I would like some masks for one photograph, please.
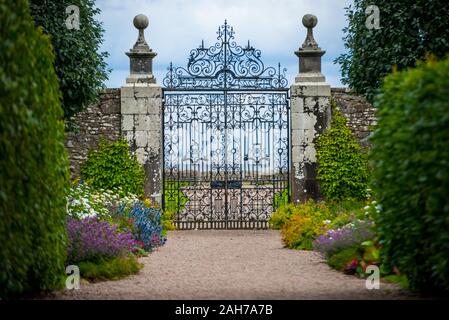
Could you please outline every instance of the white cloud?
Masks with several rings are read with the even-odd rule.
[[[198,46],[203,38],[206,45],[212,45],[216,39],[216,30],[226,19],[235,29],[237,42],[243,45],[250,39],[253,46],[261,50],[263,59],[270,65],[278,61],[288,69],[289,80],[293,79],[297,71],[297,58],[293,53],[302,43],[305,37],[306,31],[301,22],[302,16],[307,13],[312,13],[318,16],[319,22],[315,30],[315,37],[322,48],[328,52],[323,58],[323,72],[331,85],[340,86],[338,66],[332,64],[333,59],[343,52],[342,29],[345,24],[344,8],[351,0],[189,0],[98,0],[97,5],[103,11],[99,18],[104,24],[106,31],[103,49],[110,52],[109,65],[114,70],[107,85],[111,87],[120,87],[125,81],[130,62],[125,54],[132,46],[137,39],[137,32],[132,23],[133,17],[141,12],[150,18],[150,25],[146,32],[146,38],[150,45],[158,54],[154,61],[155,74],[160,84],[166,68],[171,60],[176,65],[185,65],[191,49]]]

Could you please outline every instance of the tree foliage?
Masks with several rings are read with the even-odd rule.
[[[418,68],[402,72],[396,72],[387,77],[376,102],[378,109],[378,126],[371,139],[373,147],[371,156],[373,160],[376,195],[382,209],[376,216],[376,224],[386,260],[407,275],[412,289],[427,290],[449,290],[449,202],[448,198],[449,182],[449,58],[440,62],[430,60],[426,63],[419,64]]]
[[[380,86],[384,77],[391,72],[395,65],[399,70],[416,65],[416,61],[424,58],[429,52],[440,58],[442,58],[449,53],[449,39],[448,35],[449,25],[449,7],[446,0],[394,0],[354,0],[353,5],[346,8],[349,25],[344,29],[345,35],[344,41],[348,52],[341,55],[334,61],[340,64],[343,77],[342,81],[358,93],[364,95],[372,102],[376,91]],[[368,15],[364,12],[369,5],[377,5],[380,10],[380,29],[369,30],[365,25]]]
[[[99,51],[104,31],[100,22],[94,19],[101,11],[95,7],[95,0],[30,0],[30,6],[36,25],[42,26],[44,32],[50,35],[55,52],[55,68],[60,81],[60,86],[63,96],[63,107],[66,120],[86,108],[90,104],[96,101],[99,89],[103,88],[103,82],[108,78],[108,70],[105,60],[108,54]],[[70,4],[79,7],[80,29],[67,29],[66,22],[70,15],[65,11]]]
[[[0,1],[0,82],[0,298],[7,297],[29,291],[51,289],[59,285],[64,272],[66,253],[66,233],[65,228],[66,206],[66,190],[68,186],[68,163],[64,145],[64,125],[57,77],[53,66],[54,58],[50,40],[40,29],[36,29],[30,14],[27,0]]]

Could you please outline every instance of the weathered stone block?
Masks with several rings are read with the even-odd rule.
[[[145,149],[146,148],[137,148],[135,152],[135,154],[139,163],[143,165],[147,162],[147,153]]]
[[[303,113],[304,111],[304,99],[303,97],[295,96],[293,98],[292,96],[290,102],[291,114],[299,113]]]
[[[123,114],[122,117],[122,130],[125,131],[133,131],[134,129],[134,115],[132,114]]]
[[[297,83],[291,86],[291,96],[294,97],[303,97],[307,96],[312,97],[327,96],[331,96],[331,86],[325,83]]]
[[[148,146],[149,132],[145,130],[141,130],[143,131],[135,131],[135,143],[137,148],[145,148]]]

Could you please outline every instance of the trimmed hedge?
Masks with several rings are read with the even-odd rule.
[[[127,141],[122,138],[114,142],[101,141],[97,149],[91,149],[85,162],[81,168],[81,178],[95,189],[112,190],[119,190],[122,195],[131,193],[139,196],[143,196],[144,191],[145,173],[142,165],[138,163],[136,156],[130,153],[130,148]]]
[[[332,102],[332,120],[331,125],[317,140],[317,157],[318,163],[317,178],[320,184],[321,191],[327,200],[362,199],[366,199],[366,190],[368,186],[369,177],[367,160],[354,136],[347,125],[347,121],[343,114],[336,108],[334,100]]]
[[[378,109],[378,127],[371,140],[373,144],[372,157],[374,166],[375,190],[382,209],[376,216],[376,221],[385,259],[407,275],[412,290],[433,291],[449,290],[449,63],[449,59],[439,62],[430,60],[425,63],[420,63],[417,68],[402,72],[396,72],[386,78],[380,94],[376,99],[376,105]]]
[[[40,29],[36,29],[32,20],[26,0],[2,1],[0,5],[0,85],[0,276],[0,297],[9,297],[29,291],[47,290],[57,287],[61,284],[66,256],[66,236],[65,227],[66,205],[66,192],[69,180],[67,155],[64,146],[64,125],[57,77],[53,68],[54,57],[50,40]]]

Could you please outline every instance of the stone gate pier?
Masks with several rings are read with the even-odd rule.
[[[331,91],[330,85],[326,84],[325,77],[321,72],[321,57],[326,53],[318,46],[313,34],[313,29],[317,24],[318,20],[316,16],[308,14],[303,17],[302,23],[307,29],[307,36],[301,48],[294,53],[299,57],[299,72],[295,79],[295,83],[291,87],[291,200],[295,203],[304,201],[310,198],[316,199],[320,198],[319,186],[316,178],[317,164],[315,143],[318,136],[330,125],[331,115],[331,109],[330,105]]]
[[[121,89],[121,126],[122,134],[129,143],[132,152],[136,154],[138,160],[144,167],[147,178],[145,184],[145,195],[155,201],[161,204],[162,184],[162,166],[163,156],[162,143],[163,139],[162,118],[162,88],[156,84],[156,80],[152,72],[153,59],[157,54],[150,48],[145,39],[144,30],[148,27],[149,23],[148,18],[143,15],[139,15],[134,18],[134,25],[139,31],[138,39],[134,46],[130,51],[126,53],[130,59],[130,76],[126,79],[126,83]]]

